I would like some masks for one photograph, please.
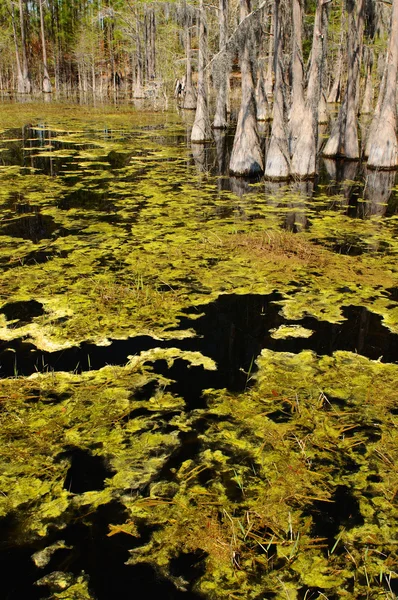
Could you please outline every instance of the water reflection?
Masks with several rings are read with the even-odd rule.
[[[306,205],[308,200],[312,198],[314,190],[314,183],[311,179],[307,181],[302,181],[294,182],[291,186],[291,192],[293,192],[294,202],[289,203],[288,205],[291,209],[286,216],[284,228],[295,233],[299,232],[308,228],[309,224],[306,212]]]
[[[327,195],[331,197],[329,208],[336,209],[334,208],[343,209],[352,216],[355,216],[358,199],[361,192],[361,184],[357,179],[359,172],[359,163],[355,161],[332,160],[324,158],[323,161],[328,176],[328,180],[325,187]]]
[[[397,172],[381,172],[367,171],[358,161],[333,160],[324,158],[320,161],[321,173],[315,181],[302,181],[280,182],[264,181],[264,188],[267,207],[280,208],[280,226],[294,232],[306,229],[310,226],[310,212],[319,213],[326,210],[331,210],[350,217],[363,219],[375,216],[386,216],[398,213],[398,190],[394,189]],[[214,135],[214,143],[192,146],[191,150],[195,166],[200,173],[204,172],[217,177],[217,190],[222,191],[229,191],[242,199],[244,195],[256,192],[252,181],[243,178],[231,177],[229,173],[229,161],[234,135],[229,131],[215,130]],[[263,143],[266,144],[269,123],[261,123],[262,130],[261,134]],[[191,124],[184,111],[187,135],[189,136]]]
[[[227,135],[224,130],[216,129],[214,131],[214,137],[216,153],[217,161],[217,175],[225,175],[228,171],[230,158],[230,154],[227,141]],[[218,186],[222,188],[221,184],[221,180],[218,180]]]
[[[43,174],[53,176],[63,175],[71,171],[91,171],[118,170],[129,165],[133,154],[129,144],[135,149],[134,156],[146,157],[150,155],[152,151],[146,149],[144,145],[137,149],[137,141],[142,137],[146,139],[150,130],[152,143],[156,143],[161,146],[170,145],[181,145],[186,138],[178,134],[166,137],[160,133],[166,124],[144,125],[134,130],[109,129],[106,125],[100,129],[92,129],[82,132],[75,132],[66,130],[53,131],[44,124],[34,126],[30,124],[18,129],[10,129],[0,136],[0,166],[17,166],[29,169],[21,174],[31,174],[33,169]],[[110,151],[103,147],[102,140],[106,142],[122,143],[126,142],[126,148]]]
[[[381,216],[385,216],[392,193],[392,189],[394,185],[396,177],[396,171],[378,171],[370,169],[366,169],[365,174],[366,178],[365,179],[364,198],[366,202],[362,203],[360,207],[363,218],[374,215]]]
[[[397,214],[397,191],[394,187],[397,179],[397,171],[376,171],[361,166],[357,161],[337,161],[329,159],[323,159],[323,164],[328,177],[323,177],[324,187],[327,195],[331,198],[329,208],[343,210],[344,213],[351,217],[364,219],[373,216],[383,216]]]
[[[36,213],[14,219],[10,219],[4,222],[3,223],[0,229],[1,234],[29,240],[36,243],[43,239],[50,239],[52,235],[59,227],[59,225],[55,223],[53,218],[47,215],[43,215],[38,212]]]
[[[3,146],[3,150],[0,154],[0,164],[4,166],[17,166],[29,168],[29,174],[31,169],[35,169],[47,175],[54,176],[71,166],[79,150],[86,150],[96,147],[91,143],[78,143],[71,138],[70,142],[57,139],[60,133],[52,131],[43,125],[34,126],[28,125],[18,129],[6,131],[8,137],[4,140],[0,139],[0,146]],[[63,151],[61,156],[57,155],[57,151]],[[66,131],[62,133],[68,135]]]
[[[207,144],[203,144],[191,143],[191,150],[194,162],[197,169],[200,173],[209,172],[214,169],[214,154],[211,147]]]
[[[267,208],[272,208],[277,222],[281,228],[296,233],[309,227],[309,223],[307,213],[308,203],[312,197],[314,186],[313,181],[296,181],[288,183],[285,181],[275,181],[265,180],[264,185],[265,200]]]
[[[240,198],[242,198],[252,190],[250,183],[250,181],[244,178],[232,176],[224,180],[223,189],[230,191]]]
[[[53,131],[45,123],[29,124],[20,129],[9,130],[0,137],[0,166],[19,166],[27,169],[26,173],[31,174],[33,169],[50,176],[68,176],[70,186],[78,183],[80,177],[86,173],[93,177],[93,173],[98,172],[100,178],[104,171],[120,171],[131,164],[136,156],[148,157],[152,153],[143,146],[137,150],[137,141],[141,136],[150,134],[151,141],[165,148],[169,146],[179,147],[188,145],[191,154],[187,158],[188,164],[193,164],[198,171],[217,177],[215,190],[229,191],[241,198],[245,195],[253,192],[253,182],[243,179],[229,176],[229,162],[233,139],[233,131],[214,131],[214,140],[211,144],[191,145],[190,138],[193,116],[190,111],[181,111],[181,120],[184,124],[185,132],[177,131],[164,135],[163,130],[168,126],[160,123],[146,124],[134,130],[113,130],[105,126],[101,129],[92,129],[79,134],[63,131]],[[321,172],[315,183],[298,184],[294,182],[280,184],[272,182],[264,183],[266,197],[272,196],[271,205],[278,206],[275,196],[288,190],[295,199],[291,204],[289,216],[283,217],[283,226],[294,232],[308,227],[308,208],[317,212],[330,209],[354,218],[368,218],[372,216],[386,216],[396,214],[398,210],[398,194],[394,187],[397,172],[386,172],[368,171],[355,161],[321,159]],[[126,142],[125,151],[104,151],[103,156],[97,140]],[[141,170],[119,175],[122,180],[137,181],[146,168],[143,164]],[[269,131],[269,123],[261,123],[261,139],[265,145]],[[285,212],[288,207],[285,198],[280,206]],[[76,171],[76,179],[72,179],[72,171]],[[308,207],[312,200],[317,203]],[[99,179],[98,187],[103,185]]]
[[[67,125],[55,131],[42,121],[0,133],[0,166],[21,166],[20,175],[46,175],[55,178],[53,191],[48,195],[31,198],[32,186],[21,187],[16,198],[11,185],[9,195],[4,195],[3,208],[9,209],[8,219],[2,223],[2,232],[36,242],[51,237],[55,239],[59,234],[56,222],[79,215],[79,230],[92,219],[116,225],[120,229],[136,221],[145,203],[153,197],[159,197],[159,204],[166,215],[168,208],[167,193],[173,202],[182,191],[191,186],[197,203],[205,207],[203,219],[224,219],[234,221],[264,221],[264,227],[281,228],[295,233],[308,230],[312,239],[337,251],[349,254],[384,250],[376,238],[380,233],[376,224],[368,228],[365,240],[363,230],[355,230],[352,220],[358,218],[387,217],[398,212],[398,194],[395,188],[396,172],[368,171],[357,162],[321,159],[321,175],[314,181],[271,182],[229,176],[229,164],[234,132],[215,130],[212,143],[190,145],[190,133],[194,116],[190,111],[182,111],[180,125],[169,129],[167,116],[162,123],[157,117],[145,117],[140,124],[127,128],[113,129],[106,125],[97,126],[90,123],[84,131],[69,131]],[[53,220],[40,212],[45,205],[63,212]],[[265,145],[269,131],[269,123],[261,123],[261,139]],[[194,169],[200,176],[192,187]],[[327,218],[319,226],[323,212]]]

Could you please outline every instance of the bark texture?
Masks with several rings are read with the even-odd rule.
[[[329,120],[329,117],[327,107],[327,103],[325,95],[323,92],[321,92],[318,110],[318,123],[321,124],[327,124]]]
[[[251,55],[252,38],[249,28],[246,32],[240,58],[242,85],[242,92],[241,103],[234,140],[230,163],[230,173],[241,176],[255,176],[263,173],[263,158],[257,126],[255,94],[253,71],[253,65]],[[242,21],[251,11],[250,0],[240,0],[240,20]]]
[[[341,98],[341,82],[343,67],[343,44],[345,33],[345,16],[343,4],[344,4],[343,0],[342,0],[341,5],[341,15],[340,32],[340,36],[337,59],[333,71],[335,73],[332,85],[328,94],[327,99],[327,103],[336,103],[340,102]]]
[[[200,21],[199,44],[198,75],[198,91],[196,113],[191,135],[191,142],[196,143],[203,143],[213,139],[208,107],[207,95],[207,86],[205,72],[205,67],[207,51],[207,28],[206,17],[203,0],[200,0]]]
[[[257,74],[256,97],[256,112],[258,121],[267,121],[269,118],[269,108],[265,84],[263,65],[260,65]]]
[[[274,64],[274,58],[273,54],[274,50],[274,4],[272,1],[271,5],[269,19],[269,32],[268,49],[267,66],[267,70],[265,80],[265,91],[267,95],[267,98],[271,98],[273,94],[274,78],[273,66]]]
[[[317,5],[314,26],[312,48],[312,57],[305,106],[305,110],[291,162],[291,169],[292,175],[302,178],[311,177],[316,174],[316,165],[318,141],[318,117],[322,86],[322,77],[324,57],[324,41],[326,37],[327,21],[325,17],[325,0],[318,0]]]
[[[228,84],[229,76],[229,62],[228,57],[224,56],[223,60],[220,60],[216,68],[218,84],[218,88],[215,114],[213,122],[213,127],[223,129],[227,127],[228,123],[227,113],[228,109],[228,96],[229,88]],[[228,37],[228,0],[219,0],[219,50],[223,49],[226,44]]]
[[[367,169],[366,172],[366,186],[364,190],[364,197],[368,202],[361,203],[362,217],[368,217],[373,215],[384,216],[387,211],[389,201],[391,197],[395,181],[396,175],[394,171]],[[379,244],[381,242],[374,242]]]
[[[285,128],[285,120],[283,90],[282,57],[282,44],[280,28],[280,0],[274,0],[274,36],[275,40],[274,53],[275,88],[274,95],[273,118],[270,143],[267,154],[264,175],[270,179],[288,179],[290,175],[290,164],[287,138]]]
[[[373,59],[370,49],[368,52],[366,70],[365,87],[361,109],[361,114],[369,114],[372,112],[373,98],[373,90],[372,73]]]
[[[191,23],[187,22],[186,27],[186,68],[185,89],[185,93],[183,107],[185,109],[191,110],[195,110],[197,102],[195,90],[193,85],[192,76],[191,46],[191,37],[190,24]]]
[[[370,124],[363,153],[364,158],[368,157],[370,152],[372,140],[373,140],[376,134],[377,130],[382,106],[385,93],[386,82],[387,76],[387,57],[384,64],[383,74],[380,85],[379,93],[375,109],[374,110],[373,118]]]
[[[347,0],[347,9],[349,14],[348,41],[348,71],[347,86],[343,102],[340,108],[338,116],[324,149],[323,154],[328,157],[343,157],[356,160],[360,157],[358,134],[358,122],[357,118],[359,95],[358,95],[362,45],[364,22],[365,0]]]
[[[380,169],[395,169],[398,165],[397,119],[397,92],[398,54],[398,0],[393,0],[390,37],[388,51],[386,73],[386,80],[384,88],[384,95],[379,116],[375,116],[377,123],[372,129],[371,133],[372,137],[369,140],[369,146],[368,167]]]
[[[47,60],[46,44],[45,37],[44,18],[43,11],[43,0],[39,0],[40,21],[41,37],[42,45],[43,67],[43,80],[42,89],[44,93],[52,93],[52,87],[48,71]]]
[[[304,86],[304,71],[302,45],[303,5],[302,7],[302,0],[292,0],[292,23],[293,31],[292,54],[292,99],[289,118],[289,143],[290,153],[293,154],[294,150],[302,125],[305,109]]]

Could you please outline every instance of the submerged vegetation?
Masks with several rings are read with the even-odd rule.
[[[176,115],[126,111],[113,112],[29,105],[3,108],[0,120],[0,264],[0,397],[2,558],[6,567],[18,562],[26,573],[20,582],[6,575],[6,598],[120,598],[133,585],[143,592],[152,584],[171,598],[246,599],[395,598],[397,593],[398,367],[395,361],[398,329],[396,189],[389,173],[388,190],[378,202],[374,178],[366,177],[364,186],[343,176],[304,184],[248,183],[223,176],[214,147],[204,148],[206,161],[187,150],[188,132]],[[100,348],[105,359],[99,368],[91,352],[64,371],[68,351]],[[203,315],[219,301],[217,317],[207,327],[216,334],[206,346]],[[148,343],[121,360],[116,353],[117,341]],[[315,343],[324,331],[330,336],[330,347]],[[238,302],[250,296],[258,303],[249,306]],[[235,313],[227,306],[233,294]],[[157,583],[149,584],[155,568]],[[372,334],[369,323],[379,324]]]

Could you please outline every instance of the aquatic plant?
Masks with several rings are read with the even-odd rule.
[[[397,365],[343,351],[317,356],[312,351],[276,352],[277,344],[312,344],[324,324],[347,330],[353,311],[360,316],[359,336],[350,343],[354,351],[371,318],[385,337],[398,333],[396,216],[392,213],[355,219],[347,214],[344,192],[327,195],[324,187],[312,198],[293,186],[248,185],[243,197],[221,187],[211,172],[198,174],[185,147],[186,132],[174,115],[112,114],[104,110],[90,111],[27,105],[18,110],[6,108],[0,118],[0,204],[4,218],[0,226],[0,312],[1,364],[0,399],[1,476],[0,517],[14,546],[30,549],[37,567],[32,578],[43,586],[43,597],[94,598],[96,589],[75,554],[76,539],[67,539],[76,522],[90,529],[97,514],[118,504],[118,518],[106,517],[108,540],[128,539],[131,565],[149,563],[178,590],[191,589],[208,598],[393,598],[396,589],[397,395]],[[236,367],[243,382],[238,393],[227,389],[218,364],[198,350],[201,319],[214,300],[230,295],[270,295],[272,306],[260,314],[271,349],[247,358]],[[90,347],[108,349],[105,367],[95,370],[89,354],[67,372],[54,372],[45,359],[76,349],[80,354]],[[152,349],[111,365],[116,340],[138,339],[145,335]],[[39,357],[34,375],[25,377],[18,346]],[[189,403],[189,392],[201,395],[204,381],[218,381],[199,401]],[[186,390],[172,381],[183,364]],[[193,564],[191,577],[180,567],[186,558]],[[202,373],[221,374],[219,379],[206,379]],[[31,122],[25,133],[14,128]]]

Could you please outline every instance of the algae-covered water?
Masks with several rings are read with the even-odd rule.
[[[209,147],[189,145],[189,118],[175,112],[155,112],[122,107],[107,110],[59,105],[3,105],[0,115],[0,434],[1,438],[0,505],[2,599],[99,599],[159,597],[174,599],[237,599],[396,598],[398,586],[397,546],[398,440],[398,281],[397,274],[398,190],[395,172],[373,172],[358,164],[324,161],[318,181],[279,184],[228,178],[227,171],[231,135],[220,133]]]

